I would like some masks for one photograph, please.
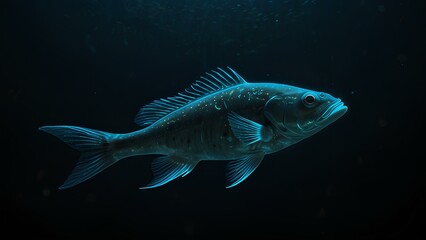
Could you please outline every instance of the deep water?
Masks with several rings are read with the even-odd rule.
[[[425,28],[424,8],[421,1],[312,0],[250,1],[105,0],[25,1],[2,1],[0,12],[0,32],[2,135],[0,225],[2,235],[48,239],[204,239],[208,238],[261,239],[408,239],[425,237],[426,165],[423,158],[424,106]],[[68,190],[58,190],[76,163],[80,153],[55,138],[38,130],[40,126],[61,124],[81,126],[112,132],[128,132],[140,129],[133,121],[140,107],[156,99],[173,96],[187,87],[206,71],[225,66],[232,67],[248,81],[283,83],[326,92],[342,99],[349,108],[346,115],[319,133],[278,153],[266,156],[259,168],[246,180],[234,188],[225,189],[225,162],[201,162],[192,173],[162,187],[149,190],[138,190],[152,179],[150,164],[156,155],[133,157],[119,162],[88,181]]]

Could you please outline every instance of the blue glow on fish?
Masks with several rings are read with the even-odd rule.
[[[265,155],[279,151],[315,134],[344,115],[348,109],[341,100],[325,93],[283,84],[267,83],[248,83],[237,73],[229,67],[225,69],[219,68],[207,72],[186,89],[175,96],[155,100],[141,108],[135,118],[135,122],[144,128],[130,133],[116,134],[81,127],[61,125],[57,126],[44,126],[39,129],[55,136],[81,152],[81,156],[75,167],[60,189],[70,188],[89,179],[120,160],[132,156],[154,154],[163,155],[152,161],[153,179],[143,189],[158,187],[191,173],[199,162],[205,160],[228,160],[227,171],[227,189],[239,184],[252,174],[262,161]]]
[[[228,107],[226,103],[226,101],[223,101],[225,108],[228,109]]]

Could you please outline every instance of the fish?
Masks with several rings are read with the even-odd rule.
[[[203,74],[187,88],[173,97],[161,98],[143,106],[136,115],[135,122],[141,127],[139,130],[127,133],[113,133],[82,127],[67,125],[42,126],[39,129],[58,138],[80,152],[80,157],[71,173],[59,189],[68,189],[89,179],[121,160],[132,156],[145,155],[161,155],[151,161],[152,181],[139,189],[148,189],[161,186],[180,177],[184,177],[191,173],[200,161],[226,161],[226,188],[231,188],[241,183],[256,170],[266,155],[280,151],[313,135],[343,116],[348,110],[340,98],[336,98],[327,93],[279,83],[250,83],[230,67],[222,68],[218,67]]]

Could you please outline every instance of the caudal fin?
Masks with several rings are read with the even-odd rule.
[[[85,181],[107,168],[119,160],[114,158],[112,154],[112,148],[110,142],[111,137],[113,134],[97,130],[72,126],[46,126],[38,128],[55,136],[81,152],[81,156],[76,166],[63,185],[58,188],[61,189],[66,189],[76,185]]]

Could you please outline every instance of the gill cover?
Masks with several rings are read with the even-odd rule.
[[[277,95],[273,97],[265,104],[264,112],[265,116],[277,129],[281,134],[285,133],[287,130],[285,126],[284,127],[284,123],[286,116],[287,105],[284,96]]]
[[[278,95],[271,98],[265,105],[264,113],[266,117],[274,126],[280,134],[289,138],[295,139],[300,137],[303,132],[302,126],[303,124],[302,118],[304,120],[303,113],[307,112],[300,108],[300,97],[297,95],[290,95],[286,96]]]

